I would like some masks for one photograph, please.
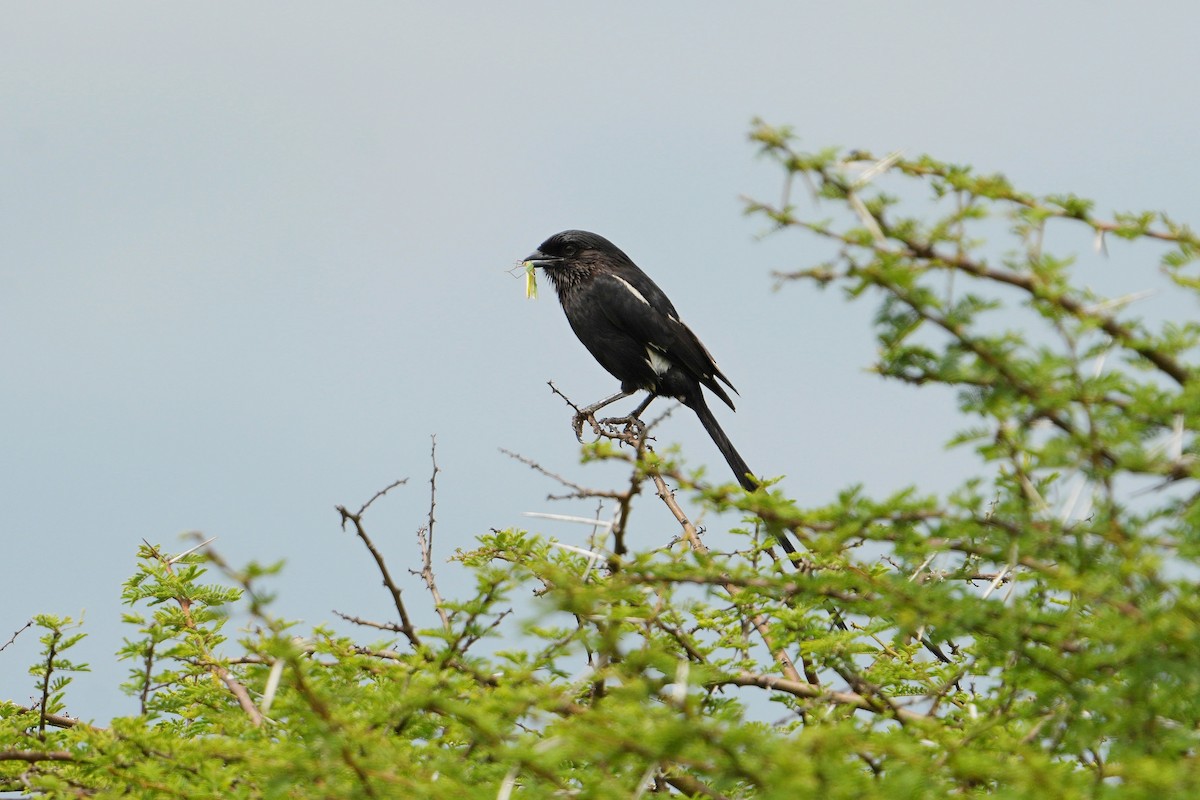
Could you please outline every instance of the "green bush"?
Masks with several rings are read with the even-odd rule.
[[[1183,308],[1195,309],[1197,237],[1162,213],[1099,215],[1081,198],[1020,193],[1005,178],[935,161],[841,151],[799,152],[790,132],[759,123],[751,138],[818,202],[749,203],[749,211],[781,229],[801,229],[828,243],[829,259],[778,279],[842,287],[850,301],[875,301],[879,376],[923,388],[952,387],[964,420],[954,444],[974,448],[979,470],[943,497],[915,487],[878,499],[853,486],[820,507],[805,508],[770,487],[753,493],[701,481],[635,431],[610,429],[585,455],[630,463],[630,483],[598,493],[616,502],[610,541],[590,555],[517,529],[489,533],[458,560],[476,576],[474,595],[444,599],[437,588],[426,525],[419,542],[437,615],[415,620],[368,533],[365,507],[342,518],[373,554],[396,607],[391,621],[352,620],[372,631],[369,643],[321,628],[303,632],[274,614],[260,586],[274,568],[232,569],[210,548],[174,558],[147,545],[124,592],[131,635],[120,652],[142,713],[98,727],[64,716],[74,642],[71,621],[42,615],[44,655],[33,671],[42,703],[0,705],[0,789],[50,796],[143,797],[638,797],[653,790],[695,797],[1200,797],[1200,601],[1196,589],[1200,527],[1194,435],[1200,416],[1194,361],[1199,327],[1187,318],[1142,322],[1130,313],[1132,297],[1107,298],[1083,286],[1070,257],[1049,252],[1047,241],[1067,229],[1102,247],[1115,237],[1153,253]],[[691,520],[711,510],[740,518],[738,552],[708,552]],[[659,502],[671,509],[680,528],[627,535],[639,504]],[[255,624],[236,642],[226,641],[222,628],[233,606],[246,608]],[[804,545],[796,564],[780,561],[770,544],[784,534]],[[501,640],[498,631],[518,623],[523,637]],[[221,585],[202,582],[212,567],[225,577]],[[651,548],[625,553],[626,538]]]

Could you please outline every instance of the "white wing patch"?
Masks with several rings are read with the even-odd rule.
[[[662,375],[671,369],[672,363],[659,351],[652,347],[646,347],[647,359],[653,371],[658,375]]]
[[[649,306],[650,305],[648,301],[634,286],[624,279],[619,276],[614,274],[613,276],[622,284],[641,302]]]
[[[673,367],[673,363],[664,355],[663,351],[651,345],[646,347],[647,361],[656,375],[663,375]],[[635,287],[622,277],[615,274],[611,276],[617,280],[639,301],[650,307],[649,301]],[[674,316],[668,315],[669,319],[678,323]]]

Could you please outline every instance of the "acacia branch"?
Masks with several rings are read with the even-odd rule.
[[[625,493],[610,490],[592,489],[571,481],[560,474],[550,471],[534,460],[504,448],[500,448],[501,453],[527,466],[537,472],[572,490],[572,495],[551,495],[547,499],[555,500],[589,498],[602,498],[620,500]]]
[[[430,480],[430,501],[426,527],[418,529],[417,536],[422,558],[422,567],[420,571],[410,570],[411,574],[420,576],[431,595],[435,609],[447,633],[451,632],[452,627],[450,617],[444,606],[444,601],[437,586],[432,566],[432,556],[434,535],[436,498],[436,477],[440,470],[436,460],[436,436],[431,436],[431,456],[432,470]]]
[[[421,639],[412,623],[402,599],[401,591],[392,578],[383,557],[365,530],[362,523],[362,513],[371,502],[383,492],[379,492],[357,513],[351,513],[343,505],[335,507],[341,516],[343,531],[347,521],[352,522],[356,534],[363,542],[374,560],[381,575],[383,584],[389,591],[400,619],[399,632],[403,634],[414,648],[421,648]],[[405,481],[399,481],[391,485],[398,485]]]
[[[43,761],[74,761],[74,754],[65,750],[57,751],[0,751],[0,761],[21,761],[31,763]]]
[[[23,626],[16,630],[4,644],[0,646],[0,651],[2,651],[15,642],[18,636],[34,624],[32,619],[29,619]]]
[[[106,729],[96,727],[79,719],[57,714],[45,714],[44,718],[47,724],[62,729],[69,729],[78,726],[82,726],[87,729],[92,730],[104,730]],[[22,712],[33,713],[38,713],[40,709],[36,706],[13,705]]]
[[[1168,355],[1139,342],[1133,332],[1110,315],[1089,309],[1070,295],[1050,292],[1033,276],[988,267],[961,254],[952,256],[940,253],[930,244],[914,242],[910,239],[898,236],[889,231],[891,237],[905,246],[910,257],[922,259],[934,266],[946,265],[980,278],[984,278],[1021,289],[1034,298],[1057,306],[1075,318],[1094,322],[1115,341],[1137,353],[1182,386],[1190,379],[1190,371]]]
[[[666,783],[688,797],[702,796],[712,798],[716,800],[728,800],[727,796],[718,792],[706,784],[685,773],[663,773],[662,780]]]
[[[829,701],[837,705],[847,705],[858,709],[875,713],[888,713],[894,715],[898,721],[909,723],[919,723],[926,719],[926,715],[893,705],[882,706],[878,701],[873,701],[855,692],[829,691],[805,682],[783,679],[773,676],[745,672],[710,682],[708,685],[720,685],[751,686],[784,692],[800,698]]]
[[[324,722],[329,729],[339,735],[343,735],[343,726],[333,715],[329,706],[316,693],[308,683],[304,675],[301,663],[294,659],[290,659],[296,686],[300,694],[309,706]],[[365,769],[356,756],[355,751],[346,741],[341,741],[338,748],[343,761],[357,777],[365,796],[373,798],[378,796]]]
[[[684,536],[693,550],[702,555],[707,555],[709,551],[700,539],[696,529],[657,470],[651,470],[649,474],[656,487],[658,496],[679,522]],[[776,646],[770,632],[768,618],[762,614],[755,614],[750,617],[751,623],[788,679],[797,682],[802,682],[791,656],[783,649]],[[731,597],[735,598],[742,590],[726,580],[719,583]],[[811,670],[805,670],[811,674]]]
[[[47,708],[50,691],[51,678],[54,668],[54,660],[61,635],[61,631],[54,629],[52,634],[46,659],[46,664],[43,676],[41,698],[39,708],[38,738],[45,739]]]
[[[190,612],[192,601],[189,597],[181,595],[174,598],[183,612],[184,626],[195,639],[201,654],[197,662],[225,685],[229,690],[255,727],[261,726],[265,719],[252,700],[248,691],[211,651],[193,617]],[[160,552],[158,548],[143,540],[146,546],[169,574],[174,575],[173,565],[181,558],[192,551],[170,558]],[[224,563],[215,553],[211,552],[207,556],[224,568]]]

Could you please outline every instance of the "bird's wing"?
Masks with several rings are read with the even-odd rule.
[[[679,320],[673,306],[660,289],[643,275],[644,281],[638,281],[613,273],[596,276],[592,289],[601,295],[596,298],[605,315],[614,326],[655,350],[675,365],[689,373],[732,405],[715,380],[716,375],[729,384],[717,367],[713,358],[692,331]]]

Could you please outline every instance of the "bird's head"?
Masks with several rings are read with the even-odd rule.
[[[608,240],[598,234],[579,230],[567,230],[556,234],[544,241],[535,252],[529,255],[524,261],[544,269],[552,276],[556,268],[569,267],[585,263],[601,255],[627,260],[627,256]]]

